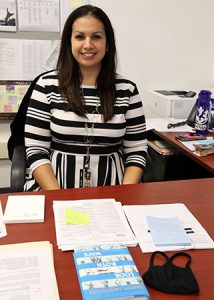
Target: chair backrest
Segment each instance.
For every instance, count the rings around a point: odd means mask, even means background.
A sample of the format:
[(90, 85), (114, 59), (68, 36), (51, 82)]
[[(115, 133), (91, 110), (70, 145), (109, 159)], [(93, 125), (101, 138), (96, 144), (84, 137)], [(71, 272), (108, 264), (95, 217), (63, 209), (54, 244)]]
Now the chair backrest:
[(40, 77), (41, 76), (47, 73), (48, 71), (41, 74), (34, 79), (31, 83), (29, 87), (22, 100), (17, 113), (13, 121), (11, 122), (10, 127), (11, 134), (8, 140), (7, 146), (9, 159), (12, 161), (13, 153), (16, 146), (20, 145), (24, 145), (24, 126), (25, 126), (27, 110), (29, 102), (31, 98), (32, 93), (37, 82)]
[(8, 140), (7, 146), (8, 150), (8, 156), (12, 162), (11, 167), (11, 179), (10, 177), (11, 192), (19, 192), (23, 191), (25, 179), (26, 159), (25, 149), (24, 142), (24, 128), (25, 124), (28, 105), (31, 98), (32, 93), (37, 82), (40, 77), (50, 71), (48, 71), (41, 74), (34, 79), (31, 83), (26, 93), (23, 98), (16, 115), (13, 121), (11, 122), (10, 127), (11, 134)]
[(24, 189), (25, 178), (26, 166), (26, 159), (25, 146), (23, 145), (19, 145), (15, 147), (13, 153), (11, 167), (11, 171), (10, 184), (11, 192), (22, 192)]
[(149, 154), (147, 154), (146, 165), (146, 167), (143, 175), (142, 182), (153, 182), (157, 181), (157, 178), (155, 170), (154, 164)]

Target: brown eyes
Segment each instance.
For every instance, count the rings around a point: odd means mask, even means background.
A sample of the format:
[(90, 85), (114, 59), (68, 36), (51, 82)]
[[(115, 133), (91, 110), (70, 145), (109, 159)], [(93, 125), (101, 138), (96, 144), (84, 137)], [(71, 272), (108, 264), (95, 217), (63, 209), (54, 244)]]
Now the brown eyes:
[[(85, 36), (83, 35), (79, 35), (75, 36), (75, 39), (79, 41), (81, 41), (85, 39)], [(90, 38), (93, 40), (98, 40), (102, 38), (100, 35), (94, 35)]]
[(75, 35), (75, 39), (79, 40), (83, 40), (84, 38), (85, 37), (81, 35), (77, 35), (76, 37)]

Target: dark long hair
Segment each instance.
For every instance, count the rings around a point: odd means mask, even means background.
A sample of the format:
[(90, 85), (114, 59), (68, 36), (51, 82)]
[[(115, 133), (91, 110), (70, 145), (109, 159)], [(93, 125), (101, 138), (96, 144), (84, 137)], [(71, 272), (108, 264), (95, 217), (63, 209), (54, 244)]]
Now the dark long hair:
[(61, 42), (60, 50), (57, 64), (57, 68), (59, 84), (59, 90), (63, 98), (64, 98), (68, 101), (68, 105), (67, 109), (72, 108), (79, 116), (85, 116), (85, 109), (80, 92), (81, 74), (79, 66), (71, 51), (71, 43), (72, 27), (75, 20), (79, 18), (90, 14), (102, 22), (104, 26), (107, 44), (107, 50), (101, 64), (101, 69), (96, 80), (96, 84), (101, 103), (101, 114), (102, 112), (104, 123), (113, 117), (113, 107), (115, 102), (116, 86), (115, 88), (116, 65), (116, 51), (114, 31), (108, 16), (100, 8), (90, 5), (84, 5), (73, 11), (69, 16), (64, 26)]

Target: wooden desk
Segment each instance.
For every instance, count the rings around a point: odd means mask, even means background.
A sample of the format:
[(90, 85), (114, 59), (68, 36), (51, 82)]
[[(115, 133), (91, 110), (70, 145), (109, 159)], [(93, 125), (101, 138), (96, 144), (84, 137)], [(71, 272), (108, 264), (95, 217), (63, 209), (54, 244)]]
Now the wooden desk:
[[(71, 251), (63, 252), (57, 249), (52, 200), (67, 200), (112, 197), (124, 204), (142, 204), (175, 203), (181, 202), (185, 204), (199, 221), (206, 229), (214, 240), (214, 220), (213, 216), (214, 208), (214, 201), (213, 197), (214, 191), (214, 178), (203, 179), (150, 183), (132, 185), (78, 189), (71, 189), (59, 191), (49, 191), (45, 192), (46, 198), (45, 223), (29, 224), (8, 224), (7, 229), (8, 235), (0, 240), (0, 244), (19, 243), (24, 242), (48, 240), (53, 244), (55, 268), (60, 296), (60, 300), (69, 300), (73, 299), (78, 300), (82, 299), (76, 272)], [(213, 278), (214, 270), (214, 249), (210, 250), (189, 250), (188, 252), (192, 257), (192, 269), (198, 281), (201, 291), (200, 295), (187, 295), (183, 296), (179, 295), (170, 295), (150, 289), (151, 299), (160, 300), (168, 300), (173, 298), (173, 300), (213, 300), (214, 290)], [(149, 265), (149, 261), (151, 254), (143, 254), (138, 246), (129, 249), (130, 250), (138, 268), (141, 273), (145, 272)], [(6, 204), (7, 194), (2, 194), (0, 197), (4, 210)], [(168, 254), (172, 255), (173, 251)]]
[[(166, 141), (180, 151), (189, 157), (204, 168), (208, 170), (211, 174), (214, 174), (214, 154), (209, 155), (204, 157), (195, 155), (192, 151), (191, 151), (175, 138), (178, 134), (182, 134), (182, 132), (161, 132), (154, 130), (153, 130), (156, 135), (157, 135)], [(214, 134), (210, 135), (214, 137)]]

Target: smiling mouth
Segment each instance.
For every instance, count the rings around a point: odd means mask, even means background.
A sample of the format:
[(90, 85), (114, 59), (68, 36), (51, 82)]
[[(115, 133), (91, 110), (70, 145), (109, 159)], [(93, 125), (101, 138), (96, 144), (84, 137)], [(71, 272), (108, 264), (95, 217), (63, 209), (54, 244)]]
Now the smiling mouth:
[(91, 57), (95, 56), (95, 53), (81, 53), (82, 56), (87, 57)]

